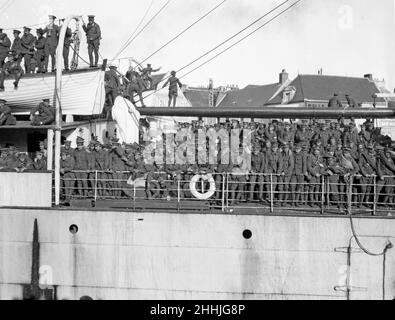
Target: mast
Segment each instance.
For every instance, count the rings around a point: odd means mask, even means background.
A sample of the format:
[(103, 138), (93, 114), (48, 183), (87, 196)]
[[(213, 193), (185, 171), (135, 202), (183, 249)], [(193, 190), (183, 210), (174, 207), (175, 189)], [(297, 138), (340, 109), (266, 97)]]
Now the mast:
[(77, 26), (82, 20), (82, 16), (72, 15), (66, 18), (60, 32), (59, 41), (56, 53), (56, 71), (55, 100), (54, 98), (56, 111), (55, 120), (55, 173), (54, 171), (55, 179), (55, 206), (59, 205), (60, 201), (60, 161), (61, 139), (62, 118), (61, 113), (61, 109), (62, 105), (61, 101), (62, 97), (62, 80), (63, 58), (63, 51), (66, 32), (67, 28), (72, 20), (76, 20)]

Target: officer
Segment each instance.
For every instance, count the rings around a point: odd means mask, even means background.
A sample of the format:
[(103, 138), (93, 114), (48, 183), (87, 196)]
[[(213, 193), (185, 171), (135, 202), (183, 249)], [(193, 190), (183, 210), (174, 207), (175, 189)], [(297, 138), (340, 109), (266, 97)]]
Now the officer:
[(16, 125), (16, 119), (11, 113), (11, 108), (6, 105), (7, 101), (2, 99), (0, 99), (0, 126), (5, 125), (7, 126), (12, 125)]
[(11, 51), (13, 51), (17, 54), (19, 59), (22, 59), (21, 52), (22, 54), (22, 42), (20, 37), (21, 31), (17, 30), (13, 30), (14, 39), (11, 47)]
[(35, 158), (33, 162), (33, 167), (35, 171), (46, 171), (47, 169), (47, 162), (45, 158), (44, 157), (44, 153), (41, 151), (37, 151), (36, 154)]
[[(283, 144), (283, 150), (280, 154), (279, 167), (278, 171), (280, 175), (279, 178), (279, 201), (281, 206), (286, 206), (290, 197), (290, 185), (295, 165), (293, 152), (290, 149), (289, 144)], [(292, 204), (295, 201), (293, 192), (291, 195)]]
[(32, 73), (31, 66), (31, 60), (35, 53), (34, 47), (36, 40), (36, 38), (30, 33), (31, 29), (28, 27), (24, 27), (24, 33), (22, 37), (21, 38), (21, 43), (22, 49), (21, 54), (24, 59), (25, 72), (28, 73), (26, 74)]
[(343, 108), (343, 106), (338, 96), (338, 93), (335, 93), (333, 97), (329, 100), (328, 107), (331, 108)]
[(37, 62), (37, 66), (38, 68), (37, 73), (44, 73), (46, 72), (45, 65), (46, 53), (45, 49), (46, 45), (46, 38), (42, 35), (44, 35), (44, 31), (40, 28), (36, 30), (37, 36), (35, 43), (35, 47), (36, 51), (35, 56)]
[(50, 125), (54, 122), (55, 118), (55, 111), (53, 107), (49, 105), (50, 101), (50, 99), (43, 99), (43, 102), (39, 104), (36, 108), (31, 111), (30, 118), (32, 126), (37, 126)]
[(69, 153), (62, 150), (61, 154), (60, 169), (60, 173), (62, 178), (61, 182), (62, 180), (63, 193), (65, 197), (66, 204), (68, 204), (73, 194), (76, 175), (73, 171), (75, 167), (75, 160), (73, 156)]
[(6, 33), (3, 33), (3, 29), (0, 29), (0, 68), (3, 68), (4, 64), (11, 46), (11, 42)]
[(11, 75), (13, 76), (15, 80), (13, 84), (14, 84), (14, 88), (17, 89), (19, 84), (19, 82), (22, 77), (24, 73), (23, 69), (20, 65), (20, 60), (19, 62), (17, 56), (14, 51), (10, 51), (8, 57), (8, 61), (4, 64), (3, 68), (0, 68), (0, 92), (5, 90), (4, 89), (4, 81), (6, 76)]
[(76, 144), (77, 142), (77, 148), (74, 152), (74, 156), (75, 164), (74, 168), (75, 172), (75, 176), (77, 181), (77, 188), (79, 196), (84, 197), (88, 197), (88, 172), (90, 168), (90, 158), (88, 153), (84, 146), (85, 140), (81, 137), (77, 137)]
[(45, 55), (44, 72), (48, 72), (49, 61), (49, 57), (51, 57), (52, 72), (55, 72), (56, 68), (56, 50), (58, 45), (60, 28), (55, 24), (55, 21), (56, 17), (52, 15), (49, 15), (49, 23), (44, 30), (43, 29), (45, 35), (46, 33)]
[[(84, 22), (83, 27), (87, 37), (88, 49), (88, 51), (90, 63), (90, 67), (96, 67), (98, 66), (99, 56), (99, 51), (101, 36), (101, 31), (100, 27), (95, 21), (95, 16), (93, 15), (89, 15), (88, 17), (89, 21), (87, 26)], [(95, 57), (95, 60), (93, 60), (93, 53)]]
[(113, 65), (110, 65), (109, 68), (110, 70), (105, 72), (105, 83), (106, 99), (108, 99), (109, 105), (113, 107), (115, 100), (119, 93), (120, 87), (120, 81), (117, 72), (117, 67)]
[[(73, 34), (70, 28), (68, 27), (67, 27), (65, 35), (64, 46), (63, 51), (63, 55), (64, 65), (65, 71), (69, 71), (69, 56), (71, 43), (73, 42), (72, 38)], [(62, 19), (60, 21), (61, 23), (60, 30), (62, 26), (65, 20), (66, 19)]]
[(173, 102), (173, 107), (176, 107), (176, 103), (178, 94), (178, 91), (177, 84), (181, 90), (182, 86), (182, 84), (178, 78), (176, 77), (176, 73), (177, 72), (173, 71), (171, 72), (171, 76), (166, 82), (163, 86), (164, 89), (168, 84), (169, 86), (169, 98), (168, 107), (171, 107), (172, 100)]

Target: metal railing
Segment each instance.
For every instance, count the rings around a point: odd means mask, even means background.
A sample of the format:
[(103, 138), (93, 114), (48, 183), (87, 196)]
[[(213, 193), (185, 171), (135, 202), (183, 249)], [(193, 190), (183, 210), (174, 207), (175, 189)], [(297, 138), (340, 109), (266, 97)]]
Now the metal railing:
[(273, 212), (277, 210), (306, 210), (321, 213), (368, 213), (374, 215), (381, 212), (395, 211), (395, 196), (393, 192), (395, 185), (395, 177), (389, 176), (380, 177), (374, 176), (344, 176), (338, 175), (314, 177), (296, 176), (288, 176), (273, 174), (240, 174), (224, 173), (204, 174), (196, 176), (192, 174), (171, 174), (162, 172), (134, 175), (130, 172), (88, 171), (74, 171), (61, 176), (61, 194), (63, 202), (88, 199), (93, 201), (108, 200), (126, 200), (132, 203), (134, 208), (137, 201), (159, 200), (176, 203), (179, 210), (185, 202), (189, 205), (194, 202), (207, 205), (211, 208), (227, 212), (237, 209), (255, 209)]

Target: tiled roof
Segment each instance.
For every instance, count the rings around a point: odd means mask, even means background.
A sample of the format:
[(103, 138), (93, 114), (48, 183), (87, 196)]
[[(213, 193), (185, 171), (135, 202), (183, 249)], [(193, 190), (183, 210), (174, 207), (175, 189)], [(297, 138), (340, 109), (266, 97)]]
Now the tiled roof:
[[(357, 78), (336, 76), (314, 75), (299, 75), (295, 80), (291, 82), (290, 86), (295, 87), (296, 93), (293, 99), (288, 103), (298, 103), (303, 102), (306, 100), (327, 101), (331, 99), (334, 93), (338, 93), (341, 100), (346, 103), (345, 94), (350, 94), (358, 103), (372, 103), (373, 99), (372, 95), (380, 92), (375, 84), (375, 83), (365, 78)], [(276, 97), (271, 100), (268, 104), (281, 104), (282, 100), (282, 95), (280, 92)], [(384, 102), (384, 99), (377, 99), (376, 102)]]
[(250, 85), (240, 90), (229, 91), (226, 96), (223, 100), (218, 107), (233, 107), (237, 108), (250, 107), (263, 107), (276, 92), (279, 87), (279, 84), (271, 84), (267, 85)]
[(208, 89), (186, 89), (184, 93), (185, 97), (189, 100), (192, 105), (192, 107), (200, 108), (209, 107), (209, 93)]

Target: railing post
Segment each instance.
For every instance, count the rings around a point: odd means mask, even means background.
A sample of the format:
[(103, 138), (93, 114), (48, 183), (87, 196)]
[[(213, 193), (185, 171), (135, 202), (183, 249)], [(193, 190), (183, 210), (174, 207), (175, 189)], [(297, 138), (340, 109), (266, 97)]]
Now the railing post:
[(374, 217), (377, 213), (377, 201), (379, 197), (379, 195), (377, 195), (377, 180), (376, 182), (377, 176), (374, 176), (373, 179), (374, 183), (374, 187), (373, 204), (373, 215)]
[(223, 181), (222, 182), (222, 212), (226, 211), (225, 210), (225, 195), (226, 181), (225, 183), (226, 175), (224, 174), (222, 174)]
[(177, 199), (178, 197), (177, 204), (177, 210), (179, 213), (180, 209), (180, 199), (181, 201), (180, 194), (180, 181), (178, 178), (177, 185), (177, 189), (178, 187), (177, 194)]
[(352, 215), (352, 194), (353, 180), (353, 176), (350, 176), (349, 186), (348, 195), (348, 214), (351, 215)]
[(226, 173), (226, 208), (229, 208), (229, 173)]
[(134, 181), (133, 188), (133, 209), (135, 212), (136, 208), (136, 181)]
[(271, 208), (270, 210), (272, 214), (274, 211), (274, 196), (273, 191), (274, 193), (273, 186), (273, 174), (270, 174), (270, 196)]
[(321, 214), (323, 215), (325, 210), (324, 205), (325, 207), (325, 176), (322, 176), (321, 189), (322, 187), (321, 194)]
[(95, 178), (94, 193), (94, 200), (96, 203), (97, 199), (97, 190), (98, 180), (97, 182), (98, 178), (98, 172), (96, 169), (95, 174)]
[(327, 182), (326, 185), (327, 190), (326, 188), (327, 206), (328, 210), (330, 207), (330, 183), (328, 178), (326, 181)]

